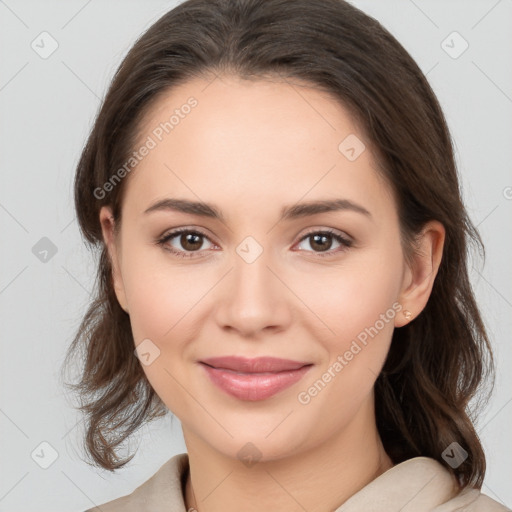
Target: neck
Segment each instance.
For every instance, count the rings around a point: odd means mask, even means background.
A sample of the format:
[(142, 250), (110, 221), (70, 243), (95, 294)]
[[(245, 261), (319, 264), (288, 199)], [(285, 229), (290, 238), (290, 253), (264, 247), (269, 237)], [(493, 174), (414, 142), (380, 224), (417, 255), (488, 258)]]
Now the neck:
[(216, 450), (184, 427), (184, 433), (189, 459), (190, 469), (185, 491), (186, 510), (192, 509), (198, 512), (221, 512), (275, 510), (286, 512), (319, 512), (337, 509), (349, 498), (381, 474), (394, 465), (384, 449), (376, 428), (361, 428), (361, 424), (355, 423), (313, 449), (280, 459), (267, 461), (261, 460), (249, 467)]

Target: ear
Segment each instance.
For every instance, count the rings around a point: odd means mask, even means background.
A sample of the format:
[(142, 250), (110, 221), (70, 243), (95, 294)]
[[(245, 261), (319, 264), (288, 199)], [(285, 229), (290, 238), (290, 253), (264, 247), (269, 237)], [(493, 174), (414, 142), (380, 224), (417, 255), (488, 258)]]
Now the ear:
[(406, 265), (402, 287), (398, 301), (404, 307), (400, 314), (395, 316), (395, 327), (400, 327), (407, 324), (419, 315), (427, 303), (430, 296), (439, 267), (441, 262), (445, 237), (445, 228), (439, 221), (430, 221), (424, 227), (416, 239), (416, 248), (411, 263)]
[(128, 313), (128, 309), (127, 304), (124, 287), (120, 270), (120, 253), (117, 240), (114, 231), (115, 223), (111, 208), (107, 206), (103, 206), (100, 210), (99, 217), (103, 235), (103, 239), (109, 255), (112, 267), (112, 278), (117, 299), (122, 309)]

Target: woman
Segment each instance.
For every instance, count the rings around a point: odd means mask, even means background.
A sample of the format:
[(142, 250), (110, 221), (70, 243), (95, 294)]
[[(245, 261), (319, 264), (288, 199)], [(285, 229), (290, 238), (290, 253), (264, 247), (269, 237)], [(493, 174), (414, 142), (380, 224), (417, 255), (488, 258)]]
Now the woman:
[(99, 289), (68, 354), (86, 350), (82, 378), (76, 386), (89, 419), (85, 446), (96, 464), (113, 471), (132, 459), (121, 460), (115, 450), (145, 422), (171, 411), (180, 419), (188, 453), (175, 456), (131, 494), (90, 510), (215, 511), (276, 509), (282, 511), (507, 510), (479, 492), (485, 473), (485, 455), (469, 416), (468, 404), (493, 366), (490, 345), (470, 285), (466, 263), (467, 243), (482, 243), (462, 204), (448, 127), (437, 100), (423, 74), (404, 48), (376, 21), (342, 0), (188, 0), (162, 17), (135, 44), (115, 75), (78, 165), (75, 186), (76, 210), (84, 238), (101, 249), (98, 271)]

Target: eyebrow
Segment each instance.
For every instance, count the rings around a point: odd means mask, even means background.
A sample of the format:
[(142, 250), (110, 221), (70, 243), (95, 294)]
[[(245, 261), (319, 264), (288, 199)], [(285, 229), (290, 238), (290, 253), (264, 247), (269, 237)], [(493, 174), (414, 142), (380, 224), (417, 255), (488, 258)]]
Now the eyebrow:
[[(362, 214), (372, 219), (371, 213), (365, 207), (346, 199), (336, 199), (332, 200), (318, 200), (300, 203), (293, 205), (282, 207), (280, 220), (290, 220), (322, 213), (347, 210)], [(184, 199), (166, 198), (156, 202), (144, 211), (144, 215), (157, 211), (175, 211), (216, 219), (224, 223), (226, 222), (225, 218), (220, 210), (210, 203), (192, 201)]]

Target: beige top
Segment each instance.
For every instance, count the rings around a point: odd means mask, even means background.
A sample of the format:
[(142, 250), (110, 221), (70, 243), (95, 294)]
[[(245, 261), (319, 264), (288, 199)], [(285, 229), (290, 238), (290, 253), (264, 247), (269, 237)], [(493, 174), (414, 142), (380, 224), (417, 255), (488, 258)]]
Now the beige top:
[[(502, 512), (511, 510), (474, 489), (468, 489), (456, 495), (453, 486), (454, 481), (450, 472), (434, 459), (423, 457), (416, 457), (399, 464), (386, 471), (355, 494), (339, 507), (335, 512), (451, 512), (459, 511), (470, 512)], [(184, 490), (189, 467), (188, 454), (182, 453), (171, 458), (151, 477), (129, 494), (84, 512), (186, 512), (184, 500)]]

